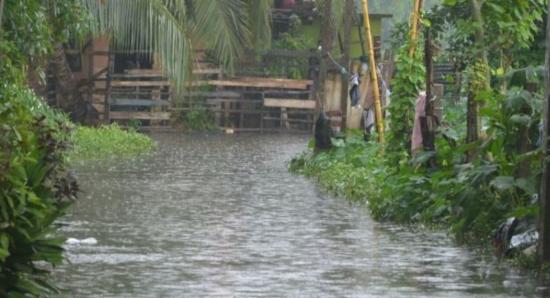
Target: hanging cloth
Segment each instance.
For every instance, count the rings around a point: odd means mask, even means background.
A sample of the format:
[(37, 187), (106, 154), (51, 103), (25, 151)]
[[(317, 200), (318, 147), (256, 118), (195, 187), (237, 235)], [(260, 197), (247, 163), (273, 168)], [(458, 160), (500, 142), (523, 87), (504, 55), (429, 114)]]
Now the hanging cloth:
[(359, 105), (360, 97), (360, 92), (359, 88), (360, 80), (359, 74), (355, 73), (354, 73), (350, 79), (352, 87), (351, 88), (349, 92), (350, 97), (351, 101), (351, 107), (355, 107)]
[(425, 116), (425, 108), (426, 92), (422, 90), (416, 100), (416, 104), (414, 121), (412, 137), (411, 144), (411, 151), (414, 157), (419, 151), (421, 151), (423, 147), (423, 141), (421, 125), (421, 118)]

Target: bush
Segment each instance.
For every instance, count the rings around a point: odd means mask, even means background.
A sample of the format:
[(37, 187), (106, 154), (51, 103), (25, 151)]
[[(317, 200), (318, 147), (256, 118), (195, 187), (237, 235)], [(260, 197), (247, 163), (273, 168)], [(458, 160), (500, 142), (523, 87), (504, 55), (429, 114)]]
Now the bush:
[(377, 157), (381, 147), (375, 142), (364, 143), (362, 134), (353, 131), (347, 138), (345, 142), (333, 141), (333, 149), (315, 154), (310, 150), (291, 160), (290, 165), (290, 170), (311, 177), (316, 177), (319, 182), (325, 189), (348, 198), (355, 201), (366, 201), (366, 199), (374, 194), (378, 193), (378, 184), (382, 182), (379, 178), (383, 178), (384, 165), (381, 159)]
[(51, 110), (28, 89), (17, 84), (3, 83), (0, 87), (0, 149), (0, 296), (5, 297), (32, 295), (36, 296), (55, 292), (56, 288), (47, 282), (47, 271), (44, 264), (56, 265), (61, 263), (64, 239), (56, 236), (54, 221), (61, 216), (66, 208), (76, 196), (77, 186), (73, 176), (65, 169), (64, 154), (68, 146), (67, 140), (71, 127), (66, 117)]
[(151, 151), (156, 147), (156, 143), (149, 137), (134, 130), (123, 130), (116, 124), (106, 126), (102, 126), (98, 128), (78, 126), (71, 137), (73, 148), (69, 155), (70, 161), (127, 157), (131, 157)]
[[(369, 208), (376, 219), (408, 223), (416, 222), (439, 225), (447, 228), (458, 240), (487, 243), (495, 230), (508, 217), (536, 216), (539, 207), (533, 200), (539, 186), (540, 177), (541, 153), (536, 144), (539, 134), (538, 126), (540, 122), (541, 101), (538, 95), (512, 88), (506, 96), (494, 94), (486, 101), (486, 107), (483, 112), (488, 124), (485, 140), (471, 144), (457, 145), (447, 139), (439, 138), (435, 157), (438, 163), (438, 170), (427, 170), (425, 166), (427, 160), (433, 156), (433, 152), (420, 153), (414, 160), (402, 159), (398, 165), (387, 151), (383, 156), (379, 144), (363, 142), (360, 135), (354, 134), (348, 137), (345, 142), (335, 142), (332, 150), (315, 154), (309, 151), (291, 161), (290, 167), (293, 171), (317, 178), (321, 185), (327, 189), (355, 201), (368, 202)], [(476, 159), (469, 163), (464, 162), (465, 153), (475, 147), (478, 151)], [(448, 123), (446, 127), (456, 127), (455, 123)], [(451, 109), (446, 115), (454, 115)]]
[(184, 114), (183, 119), (183, 124), (186, 129), (198, 131), (205, 131), (212, 130), (216, 129), (216, 127), (212, 113), (205, 108), (201, 107), (194, 107), (193, 109)]

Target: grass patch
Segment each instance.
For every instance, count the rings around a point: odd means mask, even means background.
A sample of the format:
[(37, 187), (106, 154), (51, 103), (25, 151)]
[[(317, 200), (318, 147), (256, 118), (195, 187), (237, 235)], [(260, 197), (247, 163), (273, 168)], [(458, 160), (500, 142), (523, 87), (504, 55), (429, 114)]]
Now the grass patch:
[(69, 161), (91, 160), (127, 157), (133, 157), (144, 153), (148, 153), (156, 147), (156, 142), (149, 137), (134, 130), (123, 130), (117, 124), (113, 124), (106, 126), (102, 126), (98, 128), (80, 126), (76, 128), (72, 136), (71, 140), (73, 144), (73, 149), (69, 155)]

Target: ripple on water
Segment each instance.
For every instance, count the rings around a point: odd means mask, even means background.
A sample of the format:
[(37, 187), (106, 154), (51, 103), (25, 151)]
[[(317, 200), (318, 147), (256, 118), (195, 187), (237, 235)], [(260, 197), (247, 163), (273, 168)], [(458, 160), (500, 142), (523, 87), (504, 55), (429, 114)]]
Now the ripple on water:
[(155, 154), (135, 160), (82, 165), (78, 170), (84, 194), (64, 219), (62, 232), (67, 236), (80, 239), (92, 236), (98, 240), (97, 246), (67, 246), (68, 262), (56, 269), (55, 279), (64, 286), (71, 297), (320, 297), (346, 296), (351, 297), (461, 297), (468, 296), (512, 297), (544, 294), (547, 290), (540, 286), (527, 274), (502, 267), (491, 257), (455, 245), (445, 234), (374, 222), (363, 206), (352, 205), (341, 199), (325, 195), (310, 180), (287, 173), (286, 162), (305, 147), (308, 138), (300, 136), (270, 135), (198, 136), (156, 135), (160, 148)]

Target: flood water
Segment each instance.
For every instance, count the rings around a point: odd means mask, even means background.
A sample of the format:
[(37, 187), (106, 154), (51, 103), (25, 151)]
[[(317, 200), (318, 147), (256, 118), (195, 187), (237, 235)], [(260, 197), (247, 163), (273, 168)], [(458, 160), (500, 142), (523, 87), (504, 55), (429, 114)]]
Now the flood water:
[(188, 136), (166, 134), (153, 136), (159, 143), (159, 149), (153, 154), (136, 160), (90, 163), (77, 168), (83, 191), (81, 197), (64, 219), (62, 233), (68, 237), (97, 239), (97, 244), (67, 244), (68, 263), (56, 269), (53, 279), (64, 288), (68, 297), (413, 297), (511, 297), (541, 295), (544, 288), (538, 286), (533, 276), (501, 265), (492, 257), (455, 244), (444, 233), (421, 230), (373, 221), (365, 206), (351, 205), (346, 200), (323, 193), (311, 180), (290, 174), (286, 169), (289, 158), (305, 149), (308, 137), (282, 135)]

